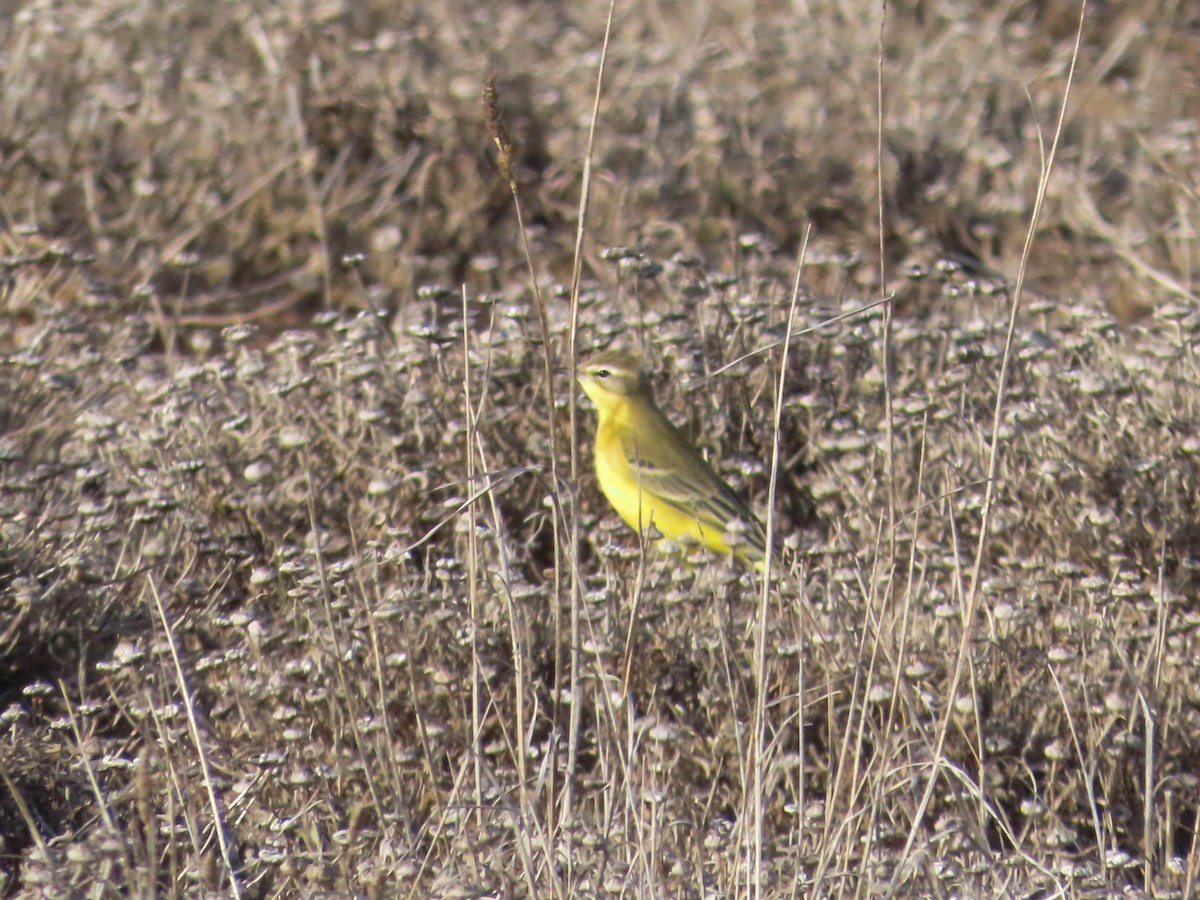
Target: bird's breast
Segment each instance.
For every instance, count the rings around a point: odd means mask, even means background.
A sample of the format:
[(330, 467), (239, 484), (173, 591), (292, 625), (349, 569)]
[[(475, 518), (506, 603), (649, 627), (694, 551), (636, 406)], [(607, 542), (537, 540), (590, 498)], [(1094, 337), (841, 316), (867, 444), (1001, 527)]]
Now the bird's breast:
[(640, 528), (639, 520), (644, 518), (639, 485), (632, 474), (621, 438), (619, 426), (609, 423), (607, 427), (600, 428), (597, 433), (595, 452), (595, 470), (601, 490), (614, 508), (626, 523), (635, 528)]

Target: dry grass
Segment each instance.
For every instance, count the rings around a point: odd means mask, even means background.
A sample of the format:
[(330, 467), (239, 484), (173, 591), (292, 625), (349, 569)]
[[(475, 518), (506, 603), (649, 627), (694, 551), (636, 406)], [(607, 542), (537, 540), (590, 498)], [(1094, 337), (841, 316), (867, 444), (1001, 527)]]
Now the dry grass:
[[(0, 888), (10, 896), (601, 895), (1190, 896), (1200, 860), (1200, 455), (1196, 296), (1200, 22), (1187, 4), (1102, 4), (1088, 11), (1069, 113), (1033, 252), (1000, 415), (997, 477), (978, 585), (973, 584), (1009, 296), (1071, 57), (1078, 6), (948, 3), (890, 9), (884, 39), (882, 280), (876, 187), (878, 6), (867, 3), (654, 4), (617, 9), (594, 152), (577, 344), (628, 346), (653, 356), (663, 401), (762, 508), (774, 441), (781, 449), (775, 527), (790, 549), (764, 604), (756, 578), (718, 562), (644, 551), (604, 505), (588, 472), (571, 479), (566, 373), (545, 377), (543, 350), (565, 368), (575, 219), (605, 11), (548, 4), (76, 4), (48, 1), (0, 6), (12, 25), (0, 38), (0, 354)], [(538, 321), (508, 187), (497, 174), (479, 91), (494, 70), (546, 319)], [(812, 224), (790, 356), (782, 369), (783, 337), (798, 245)], [(875, 301), (888, 289), (897, 297), (890, 329)], [(967, 654), (956, 696), (949, 695), (959, 647)]]

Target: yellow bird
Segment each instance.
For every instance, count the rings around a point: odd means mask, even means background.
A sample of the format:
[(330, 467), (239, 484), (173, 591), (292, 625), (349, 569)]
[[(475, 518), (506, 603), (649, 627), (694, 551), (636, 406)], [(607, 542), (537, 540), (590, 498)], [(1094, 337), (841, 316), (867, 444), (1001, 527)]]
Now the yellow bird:
[[(594, 454), (595, 468), (601, 490), (624, 521), (639, 532), (651, 524), (667, 539), (698, 542), (721, 554), (733, 553), (743, 561), (760, 564), (766, 555), (765, 529), (743, 498), (721, 479), (677, 427), (669, 421), (656, 404), (650, 383), (637, 356), (621, 351), (605, 351), (586, 359), (579, 368), (578, 381), (599, 412)], [(731, 547), (726, 538), (740, 519), (743, 540)]]

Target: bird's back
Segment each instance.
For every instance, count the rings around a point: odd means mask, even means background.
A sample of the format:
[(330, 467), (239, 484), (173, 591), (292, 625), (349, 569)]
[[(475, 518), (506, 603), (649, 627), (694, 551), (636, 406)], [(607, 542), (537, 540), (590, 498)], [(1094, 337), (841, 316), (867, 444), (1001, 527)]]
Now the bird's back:
[[(710, 466), (676, 426), (668, 420), (651, 400), (611, 411), (598, 428), (596, 447), (596, 470), (603, 492), (624, 520), (634, 528), (643, 528), (651, 522), (666, 538), (698, 541), (720, 553), (735, 552), (752, 563), (765, 557), (765, 536), (760, 522), (746, 503)], [(741, 520), (745, 526), (745, 544), (733, 549), (724, 540), (733, 520)]]

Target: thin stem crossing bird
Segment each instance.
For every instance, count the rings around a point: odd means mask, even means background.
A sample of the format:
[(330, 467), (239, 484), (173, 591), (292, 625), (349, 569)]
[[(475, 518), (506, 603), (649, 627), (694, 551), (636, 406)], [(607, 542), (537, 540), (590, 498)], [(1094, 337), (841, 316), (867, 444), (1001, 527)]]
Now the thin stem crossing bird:
[[(599, 413), (594, 455), (595, 467), (601, 490), (624, 521), (639, 532), (652, 524), (666, 539), (698, 542), (717, 552), (734, 555), (745, 562), (761, 565), (766, 555), (766, 531), (745, 500), (718, 475), (677, 427), (666, 418), (655, 402), (651, 386), (636, 355), (621, 351), (604, 351), (588, 358), (580, 366), (578, 380)], [(730, 534), (740, 531), (740, 540), (733, 541)]]

